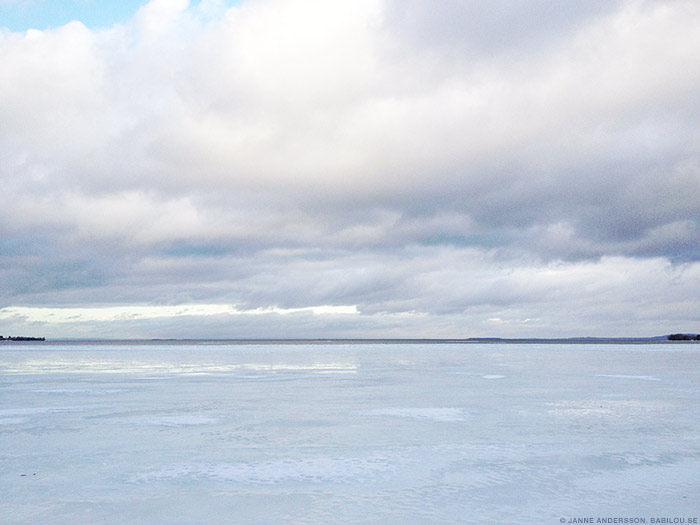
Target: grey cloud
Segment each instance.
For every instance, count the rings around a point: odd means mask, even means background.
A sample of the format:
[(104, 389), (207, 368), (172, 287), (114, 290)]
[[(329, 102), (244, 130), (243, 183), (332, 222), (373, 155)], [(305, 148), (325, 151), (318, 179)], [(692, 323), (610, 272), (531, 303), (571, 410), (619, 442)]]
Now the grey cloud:
[[(412, 268), (410, 275), (402, 275), (399, 290), (378, 290), (367, 308), (361, 307), (359, 314), (328, 317), (305, 313), (294, 314), (224, 315), (190, 318), (138, 320), (111, 323), (90, 321), (53, 326), (45, 324), (43, 329), (66, 336), (97, 330), (114, 337), (128, 333), (136, 336), (165, 337), (217, 337), (390, 336), (417, 337), (423, 335), (449, 337), (490, 334), (531, 336), (560, 335), (658, 334), (659, 325), (676, 329), (693, 322), (693, 312), (698, 306), (698, 264), (674, 267), (659, 259), (642, 261), (608, 258), (596, 263), (558, 264), (543, 268), (528, 266), (512, 267), (506, 272), (478, 262), (474, 256), (457, 251), (430, 258), (427, 254), (410, 262), (393, 260), (379, 274), (391, 275), (394, 265)], [(329, 276), (334, 285), (339, 285), (338, 276), (328, 272), (317, 273), (317, 284), (299, 279), (294, 270), (286, 287), (293, 288), (303, 297), (315, 299)], [(20, 319), (1, 319), (0, 326), (5, 331), (23, 326)], [(265, 281), (263, 291), (280, 298), (280, 290), (271, 288)], [(422, 266), (423, 272), (415, 272), (416, 266)]]
[(471, 58), (480, 58), (484, 55), (536, 49), (543, 45), (551, 44), (551, 40), (562, 38), (601, 17), (619, 9), (623, 1), (591, 1), (582, 3), (560, 2), (553, 0), (540, 0), (525, 2), (514, 0), (498, 0), (486, 3), (477, 1), (450, 0), (442, 2), (439, 6), (423, 0), (392, 0), (386, 4), (393, 29), (397, 29), (414, 40), (416, 47), (424, 49), (426, 45), (435, 47), (438, 54), (457, 54)]

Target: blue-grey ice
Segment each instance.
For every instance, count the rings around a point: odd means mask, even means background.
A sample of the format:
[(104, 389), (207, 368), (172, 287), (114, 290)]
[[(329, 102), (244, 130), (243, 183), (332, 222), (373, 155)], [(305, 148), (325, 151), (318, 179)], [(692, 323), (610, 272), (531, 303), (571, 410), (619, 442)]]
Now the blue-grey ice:
[(149, 523), (422, 524), (443, 523), (556, 524), (576, 517), (681, 518), (700, 517), (700, 346), (690, 344), (606, 345), (590, 344), (375, 344), (242, 345), (230, 344), (31, 344), (2, 346), (0, 358), (0, 523), (116, 524)]

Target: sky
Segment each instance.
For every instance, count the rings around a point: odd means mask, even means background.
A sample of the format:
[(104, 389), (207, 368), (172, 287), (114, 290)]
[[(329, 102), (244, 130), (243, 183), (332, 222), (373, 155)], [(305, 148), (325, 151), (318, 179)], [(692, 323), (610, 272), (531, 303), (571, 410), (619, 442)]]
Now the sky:
[(45, 30), (58, 28), (72, 21), (77, 20), (92, 28), (108, 28), (116, 24), (125, 24), (143, 4), (147, 4), (146, 0), (121, 0), (117, 2), (110, 2), (102, 0), (0, 0), (0, 25), (13, 31), (25, 31), (29, 29)]
[(700, 4), (695, 0), (529, 0), (350, 0), (206, 0), (96, 1), (0, 0), (0, 334), (54, 338), (513, 337), (641, 336), (700, 331)]

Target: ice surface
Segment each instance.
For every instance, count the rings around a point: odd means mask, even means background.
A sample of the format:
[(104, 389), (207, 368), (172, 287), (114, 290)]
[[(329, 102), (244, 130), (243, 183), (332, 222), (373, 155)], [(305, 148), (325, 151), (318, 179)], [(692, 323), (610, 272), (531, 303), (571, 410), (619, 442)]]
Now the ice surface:
[(342, 523), (388, 524), (453, 523), (555, 524), (573, 517), (657, 517), (700, 518), (700, 353), (698, 345), (538, 345), (534, 344), (376, 345), (26, 344), (1, 347), (0, 362), (0, 523), (276, 523), (309, 524)]

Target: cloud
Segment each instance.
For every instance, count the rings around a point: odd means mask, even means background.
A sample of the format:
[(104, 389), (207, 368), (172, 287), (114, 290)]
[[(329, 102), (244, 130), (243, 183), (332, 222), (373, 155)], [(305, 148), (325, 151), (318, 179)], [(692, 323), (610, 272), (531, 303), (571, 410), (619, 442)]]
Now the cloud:
[(286, 315), (300, 312), (325, 315), (340, 314), (355, 314), (357, 310), (353, 307), (320, 306), (289, 309), (271, 308), (248, 310), (241, 310), (231, 305), (216, 304), (212, 305), (200, 304), (192, 305), (164, 306), (141, 306), (82, 308), (12, 307), (0, 309), (0, 319), (23, 318), (26, 322), (55, 324), (96, 322), (106, 322), (124, 320), (137, 320), (182, 317), (213, 316), (225, 314), (230, 315), (262, 315), (271, 314)]
[[(342, 332), (449, 334), (466, 328), (488, 334), (489, 327), (537, 335), (576, 329), (560, 312), (613, 331), (625, 329), (612, 313), (596, 314), (595, 306), (645, 318), (652, 302), (675, 313), (666, 323), (687, 322), (676, 295), (666, 293), (675, 281), (694, 291), (700, 241), (700, 61), (697, 57), (700, 6), (687, 0), (596, 2), (567, 7), (558, 2), (442, 2), (370, 0), (339, 4), (312, 0), (251, 0), (232, 5), (152, 0), (125, 23), (94, 31), (77, 21), (48, 31), (0, 32), (0, 179), (4, 198), (0, 213), (0, 306), (102, 307), (116, 305), (236, 304), (247, 310), (325, 305), (358, 309), (361, 315), (329, 324)], [(316, 316), (305, 328), (324, 330)], [(628, 283), (613, 300), (617, 279)]]

